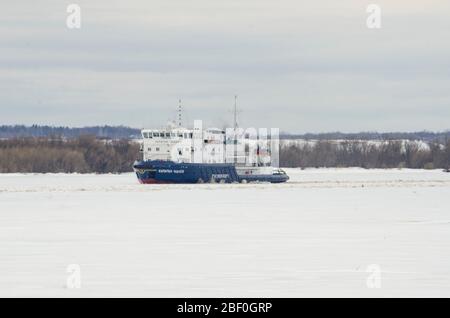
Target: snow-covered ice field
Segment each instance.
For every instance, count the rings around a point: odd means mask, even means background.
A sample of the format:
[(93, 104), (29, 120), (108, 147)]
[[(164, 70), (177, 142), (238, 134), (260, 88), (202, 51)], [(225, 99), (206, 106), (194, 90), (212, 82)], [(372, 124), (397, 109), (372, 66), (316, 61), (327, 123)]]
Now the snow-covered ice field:
[[(277, 185), (264, 184), (230, 185), (139, 185), (134, 175), (0, 174), (0, 296), (60, 296), (64, 297), (99, 296), (210, 297), (257, 297), (346, 296), (369, 297), (400, 296), (450, 296), (450, 173), (422, 170), (286, 169), (291, 178), (289, 183)], [(66, 270), (70, 264), (80, 265), (81, 288), (68, 288), (66, 279), (75, 277)]]

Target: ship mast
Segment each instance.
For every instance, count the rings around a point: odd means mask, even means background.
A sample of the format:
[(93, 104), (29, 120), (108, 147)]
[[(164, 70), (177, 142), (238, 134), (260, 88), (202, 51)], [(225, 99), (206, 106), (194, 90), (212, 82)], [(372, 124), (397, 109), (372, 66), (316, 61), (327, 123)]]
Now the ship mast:
[(234, 129), (235, 133), (238, 125), (237, 122), (237, 95), (235, 95), (234, 111)]
[(237, 162), (237, 146), (236, 148), (237, 140), (237, 135), (236, 137), (237, 131), (237, 126), (238, 128), (237, 119), (237, 95), (235, 95), (234, 112), (234, 128), (233, 135), (234, 141), (233, 139), (234, 147), (234, 151), (233, 156), (234, 154), (233, 163), (236, 164)]
[(182, 121), (181, 119), (182, 113), (181, 99), (179, 99), (178, 115), (178, 126), (181, 127)]

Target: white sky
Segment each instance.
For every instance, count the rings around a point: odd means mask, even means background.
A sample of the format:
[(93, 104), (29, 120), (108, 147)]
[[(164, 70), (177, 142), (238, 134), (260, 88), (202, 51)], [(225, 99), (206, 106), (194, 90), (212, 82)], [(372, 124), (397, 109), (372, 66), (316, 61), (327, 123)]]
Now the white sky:
[[(244, 126), (275, 127), (288, 132), (445, 130), (450, 128), (450, 0), (421, 1), (389, 0), (378, 1), (352, 0), (323, 0), (319, 1), (285, 0), (73, 0), (2, 1), (0, 16), (0, 124), (44, 124), (78, 126), (102, 124), (122, 124), (137, 127), (159, 127), (175, 117), (179, 97), (183, 100), (185, 120), (203, 119), (209, 126), (231, 125), (234, 95), (239, 94), (240, 124)], [(82, 11), (82, 29), (70, 31), (66, 26), (66, 6), (71, 3), (80, 4)], [(369, 3), (378, 3), (382, 9), (382, 29), (375, 30), (366, 28), (366, 8)]]

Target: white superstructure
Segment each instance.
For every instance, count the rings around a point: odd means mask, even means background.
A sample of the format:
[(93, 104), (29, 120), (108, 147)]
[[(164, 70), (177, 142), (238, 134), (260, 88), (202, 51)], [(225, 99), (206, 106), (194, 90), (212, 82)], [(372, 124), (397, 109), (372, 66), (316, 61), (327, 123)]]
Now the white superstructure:
[[(180, 162), (192, 162), (193, 152), (194, 152), (193, 145), (193, 131), (185, 128), (175, 128), (171, 129), (166, 129), (155, 130), (151, 129), (145, 129), (141, 131), (143, 141), (141, 150), (143, 154), (143, 160), (170, 160)], [(175, 150), (176, 156), (172, 157)]]

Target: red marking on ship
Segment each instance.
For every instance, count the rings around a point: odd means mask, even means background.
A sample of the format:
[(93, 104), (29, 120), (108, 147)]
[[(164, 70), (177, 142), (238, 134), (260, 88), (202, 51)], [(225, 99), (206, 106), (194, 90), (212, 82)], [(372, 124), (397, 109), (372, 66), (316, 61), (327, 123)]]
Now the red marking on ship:
[(141, 184), (171, 184), (175, 182), (164, 181), (153, 179), (140, 179), (140, 178), (138, 179)]

